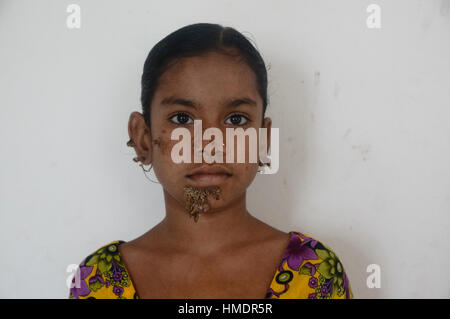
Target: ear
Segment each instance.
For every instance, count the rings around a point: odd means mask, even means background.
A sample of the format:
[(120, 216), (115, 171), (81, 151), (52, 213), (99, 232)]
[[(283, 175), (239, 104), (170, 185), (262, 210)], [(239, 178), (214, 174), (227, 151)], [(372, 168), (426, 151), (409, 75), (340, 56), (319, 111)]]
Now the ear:
[(268, 150), (270, 150), (271, 137), (271, 133), (272, 121), (270, 117), (265, 117), (263, 123), (263, 127), (267, 128), (267, 152), (266, 152), (268, 155)]
[(145, 122), (144, 117), (141, 113), (135, 111), (130, 114), (128, 125), (128, 132), (130, 139), (136, 144), (133, 146), (137, 155), (145, 157), (145, 159), (140, 162), (145, 165), (148, 165), (152, 163), (152, 148), (151, 141), (152, 139), (150, 130), (147, 126)]

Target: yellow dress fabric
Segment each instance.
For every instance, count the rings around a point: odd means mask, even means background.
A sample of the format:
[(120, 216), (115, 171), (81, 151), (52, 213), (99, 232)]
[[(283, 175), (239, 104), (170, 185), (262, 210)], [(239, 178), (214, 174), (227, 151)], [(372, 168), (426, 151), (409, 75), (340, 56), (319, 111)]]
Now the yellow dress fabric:
[[(352, 299), (353, 295), (348, 277), (341, 262), (335, 253), (327, 246), (312, 237), (296, 231), (290, 231), (290, 240), (265, 296), (266, 299)], [(121, 258), (118, 247), (126, 241), (117, 240), (101, 247), (87, 257), (80, 263), (78, 271), (72, 282), (74, 286), (69, 292), (69, 299), (140, 299), (129, 274)]]

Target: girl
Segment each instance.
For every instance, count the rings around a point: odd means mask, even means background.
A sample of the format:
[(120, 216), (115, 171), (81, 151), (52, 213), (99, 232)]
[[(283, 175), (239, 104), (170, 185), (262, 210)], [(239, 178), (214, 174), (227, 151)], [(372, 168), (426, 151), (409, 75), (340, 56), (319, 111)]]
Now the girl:
[[(142, 235), (131, 241), (115, 240), (95, 250), (80, 263), (79, 284), (70, 289), (69, 298), (293, 298), (352, 298), (351, 288), (342, 264), (332, 250), (314, 238), (297, 231), (283, 232), (259, 220), (248, 211), (246, 205), (246, 190), (252, 182), (262, 162), (228, 163), (174, 163), (172, 149), (180, 141), (170, 139), (175, 128), (186, 128), (193, 134), (195, 120), (201, 120), (203, 129), (215, 127), (225, 133), (226, 128), (266, 128), (270, 139), (271, 118), (265, 117), (267, 102), (267, 76), (265, 62), (252, 44), (235, 29), (214, 24), (200, 23), (184, 27), (172, 33), (155, 45), (146, 59), (143, 70), (141, 100), (143, 113), (133, 112), (129, 119), (129, 146), (134, 147), (140, 165), (151, 165), (164, 193), (166, 216), (161, 222)], [(204, 141), (200, 148), (202, 155), (208, 142)]]

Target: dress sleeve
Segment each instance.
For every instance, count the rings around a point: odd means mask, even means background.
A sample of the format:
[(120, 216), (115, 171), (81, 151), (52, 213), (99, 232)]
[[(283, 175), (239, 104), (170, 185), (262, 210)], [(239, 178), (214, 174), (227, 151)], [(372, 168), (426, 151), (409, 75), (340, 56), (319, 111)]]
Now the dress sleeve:
[[(119, 241), (115, 241), (103, 246), (88, 256), (80, 263), (78, 271), (79, 284), (70, 289), (69, 294), (69, 299), (137, 299), (137, 295), (131, 281), (130, 277), (121, 260), (118, 248)], [(75, 276), (71, 283), (76, 284)]]
[(353, 295), (349, 279), (344, 269), (342, 262), (332, 249), (321, 242), (308, 235), (298, 232), (293, 232), (293, 235), (279, 267), (271, 287), (268, 292), (268, 298), (292, 299), (352, 299)]
[(92, 292), (92, 287), (90, 284), (93, 278), (93, 266), (86, 266), (86, 261), (90, 257), (88, 256), (80, 263), (73, 279), (72, 280), (72, 287), (69, 291), (69, 299), (86, 299), (90, 297)]
[(317, 260), (312, 260), (307, 264), (306, 262), (299, 271), (299, 274), (303, 274), (310, 277), (308, 284), (315, 290), (312, 293), (311, 298), (318, 299), (353, 299), (353, 294), (348, 276), (345, 270), (342, 262), (333, 250), (330, 247), (318, 241), (314, 248), (314, 251), (317, 256)]

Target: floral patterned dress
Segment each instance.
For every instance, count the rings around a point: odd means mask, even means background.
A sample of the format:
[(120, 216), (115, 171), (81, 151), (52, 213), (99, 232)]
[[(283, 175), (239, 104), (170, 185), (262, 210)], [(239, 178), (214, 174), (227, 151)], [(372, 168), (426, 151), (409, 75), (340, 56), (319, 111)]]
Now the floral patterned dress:
[[(300, 232), (290, 231), (290, 240), (265, 296), (266, 299), (352, 299), (353, 295), (348, 278), (341, 262), (337, 256), (331, 249), (315, 239)], [(101, 247), (96, 251), (85, 258), (79, 266), (79, 286), (75, 285), (75, 277), (72, 281), (75, 286), (69, 290), (69, 299), (139, 299), (130, 275), (122, 261), (118, 247), (126, 241), (117, 240)]]

